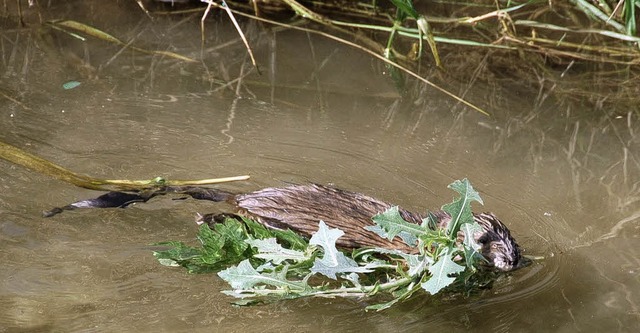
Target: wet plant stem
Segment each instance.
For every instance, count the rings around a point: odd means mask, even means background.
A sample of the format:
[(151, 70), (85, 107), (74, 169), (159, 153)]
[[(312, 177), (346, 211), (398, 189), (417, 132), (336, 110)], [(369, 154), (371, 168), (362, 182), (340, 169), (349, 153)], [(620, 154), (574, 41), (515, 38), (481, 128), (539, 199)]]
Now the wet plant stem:
[(95, 190), (109, 191), (114, 189), (121, 190), (142, 190), (157, 186), (186, 186), (206, 185), (250, 179), (248, 175), (200, 180), (166, 180), (160, 177), (157, 177), (150, 180), (114, 180), (100, 179), (80, 174), (75, 173), (69, 170), (40, 157), (31, 154), (16, 147), (0, 141), (0, 158), (25, 167), (32, 170), (59, 180), (61, 180), (79, 187)]
[[(343, 297), (359, 297), (374, 294), (380, 291), (390, 291), (409, 284), (415, 279), (412, 277), (405, 277), (397, 280), (385, 283), (372, 285), (373, 286), (352, 287), (348, 287), (326, 290), (316, 290), (304, 293), (305, 296), (328, 297), (334, 297), (338, 296)], [(252, 294), (258, 296), (262, 296), (285, 295), (291, 292), (290, 290), (284, 289), (243, 289), (239, 290), (233, 290), (234, 294)]]

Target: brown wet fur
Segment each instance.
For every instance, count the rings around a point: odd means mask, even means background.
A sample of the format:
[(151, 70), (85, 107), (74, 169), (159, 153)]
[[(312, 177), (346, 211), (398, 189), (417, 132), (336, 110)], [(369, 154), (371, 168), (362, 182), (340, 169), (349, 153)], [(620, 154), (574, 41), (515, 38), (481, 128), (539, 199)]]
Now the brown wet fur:
[[(216, 189), (193, 187), (168, 187), (147, 193), (110, 192), (97, 198), (77, 202), (43, 213), (48, 217), (58, 214), (66, 210), (85, 208), (125, 207), (136, 202), (145, 202), (154, 196), (172, 193), (186, 194), (196, 199), (218, 202), (227, 201), (236, 207), (240, 214), (252, 218), (269, 227), (281, 229), (291, 229), (309, 238), (318, 228), (319, 221), (323, 220), (329, 227), (340, 229), (346, 233), (337, 240), (337, 245), (344, 248), (377, 247), (412, 252), (417, 249), (404, 243), (397, 237), (390, 241), (366, 230), (365, 226), (373, 226), (372, 217), (387, 210), (393, 205), (362, 194), (315, 184), (309, 185), (297, 185), (281, 188), (269, 188), (245, 194), (234, 194)], [(520, 248), (506, 226), (492, 213), (474, 213), (473, 218), (481, 227), (483, 231), (474, 233), (473, 238), (481, 247), (480, 251), (488, 265), (503, 271), (508, 271), (519, 267), (523, 264)], [(422, 223), (423, 215), (399, 208), (400, 215), (407, 221), (418, 224)], [(434, 213), (437, 220), (437, 228), (445, 229), (452, 219), (446, 212), (438, 211)], [(199, 215), (198, 222), (211, 224), (221, 221), (226, 214)], [(458, 233), (457, 238), (459, 243), (463, 240), (464, 234)]]
[[(337, 245), (341, 247), (352, 248), (368, 246), (410, 251), (411, 247), (396, 238), (392, 241), (381, 238), (374, 233), (364, 229), (365, 226), (374, 226), (371, 218), (377, 214), (382, 213), (393, 205), (362, 194), (319, 185), (299, 185), (282, 188), (268, 188), (250, 193), (237, 195), (230, 201), (239, 208), (242, 215), (255, 219), (264, 224), (274, 228), (283, 229), (289, 228), (307, 237), (317, 231), (319, 220), (324, 221), (330, 228), (339, 228), (346, 234), (338, 239)], [(422, 216), (400, 208), (400, 213), (405, 220), (418, 224), (422, 222)]]
[[(393, 205), (362, 194), (316, 184), (308, 185), (296, 185), (280, 188), (267, 188), (249, 193), (236, 195), (226, 192), (216, 190), (206, 191), (198, 190), (194, 193), (187, 192), (195, 198), (217, 201), (226, 201), (235, 206), (239, 214), (253, 219), (268, 227), (279, 229), (290, 229), (308, 238), (318, 230), (319, 220), (324, 221), (330, 228), (340, 228), (345, 234), (338, 239), (336, 245), (343, 248), (377, 247), (400, 250), (407, 253), (415, 252), (416, 248), (408, 245), (396, 237), (392, 242), (365, 229), (366, 226), (375, 226), (372, 217), (385, 211)], [(507, 271), (518, 268), (521, 262), (521, 255), (519, 247), (504, 224), (491, 213), (473, 213), (474, 220), (479, 223), (483, 231), (475, 234), (474, 238), (481, 247), (480, 253), (487, 259), (486, 264), (500, 270)], [(423, 215), (399, 208), (400, 215), (408, 222), (422, 224)], [(437, 227), (445, 230), (452, 219), (445, 211), (436, 211)], [(214, 223), (219, 222), (221, 218), (210, 215), (198, 218), (200, 222)], [(458, 241), (463, 240), (459, 232)]]

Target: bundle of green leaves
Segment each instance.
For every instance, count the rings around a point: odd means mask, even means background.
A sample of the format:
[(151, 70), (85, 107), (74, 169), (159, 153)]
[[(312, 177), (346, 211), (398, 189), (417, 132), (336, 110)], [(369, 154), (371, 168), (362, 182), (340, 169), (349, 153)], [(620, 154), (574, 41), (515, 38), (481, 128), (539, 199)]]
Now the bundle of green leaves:
[[(479, 247), (472, 235), (482, 229), (473, 219), (470, 204), (474, 201), (483, 202), (467, 179), (453, 182), (448, 186), (460, 195), (457, 199), (441, 208), (453, 218), (446, 229), (438, 228), (436, 216), (429, 214), (420, 225), (407, 222), (400, 216), (397, 206), (371, 218), (376, 224), (366, 228), (377, 235), (390, 240), (399, 237), (414, 248), (410, 252), (381, 248), (362, 248), (346, 253), (336, 248), (336, 240), (344, 234), (342, 230), (329, 228), (323, 221), (319, 221), (318, 230), (308, 241), (291, 231), (271, 230), (250, 219), (237, 220), (229, 218), (211, 228), (205, 224), (201, 225), (198, 232), (199, 247), (192, 247), (180, 242), (164, 242), (156, 244), (171, 247), (167, 250), (153, 252), (160, 263), (167, 266), (182, 266), (192, 273), (215, 272), (233, 288), (223, 293), (240, 299), (235, 303), (244, 305), (260, 302), (311, 296), (322, 297), (361, 297), (382, 294), (389, 295), (391, 299), (375, 305), (367, 306), (367, 310), (382, 310), (408, 298), (421, 289), (432, 295), (455, 285), (463, 285), (468, 291), (469, 281), (473, 281), (473, 288), (487, 283), (487, 279), (476, 279), (477, 265), (484, 258), (478, 253)], [(465, 235), (463, 242), (457, 241), (459, 230)]]

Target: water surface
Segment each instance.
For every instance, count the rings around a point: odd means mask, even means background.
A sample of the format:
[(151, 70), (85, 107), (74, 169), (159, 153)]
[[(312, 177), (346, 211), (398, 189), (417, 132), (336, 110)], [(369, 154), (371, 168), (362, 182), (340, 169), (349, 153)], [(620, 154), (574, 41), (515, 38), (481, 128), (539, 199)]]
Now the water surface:
[[(550, 96), (542, 104), (537, 91), (515, 93), (507, 87), (466, 86), (466, 97), (494, 114), (492, 119), (466, 109), (437, 92), (411, 82), (402, 98), (381, 64), (356, 51), (321, 38), (291, 31), (269, 32), (256, 25), (249, 25), (264, 74), (257, 75), (231, 27), (222, 19), (210, 23), (205, 63), (187, 64), (167, 58), (134, 53), (93, 40), (88, 42), (89, 63), (102, 69), (86, 74), (67, 63), (69, 51), (85, 59), (85, 45), (57, 32), (52, 43), (23, 30), (3, 31), (5, 56), (0, 67), (0, 88), (20, 98), (25, 107), (2, 98), (0, 139), (75, 171), (105, 178), (149, 179), (155, 176), (192, 179), (251, 174), (251, 180), (222, 186), (232, 191), (251, 191), (267, 186), (315, 182), (361, 192), (416, 210), (436, 209), (454, 196), (445, 186), (457, 179), (468, 177), (486, 202), (476, 210), (492, 211), (506, 222), (527, 254), (543, 257), (531, 266), (500, 278), (492, 289), (475, 296), (422, 296), (378, 314), (363, 312), (370, 300), (304, 299), (252, 307), (234, 307), (220, 291), (229, 287), (215, 275), (188, 275), (182, 270), (162, 267), (153, 259), (151, 243), (168, 240), (195, 241), (194, 213), (228, 210), (224, 205), (162, 198), (126, 209), (72, 211), (44, 220), (40, 212), (100, 193), (74, 187), (0, 160), (0, 259), (0, 331), (209, 331), (244, 332), (289, 330), (302, 331), (561, 331), (633, 331), (640, 328), (640, 245), (638, 229), (640, 218), (640, 165), (637, 115), (614, 109), (609, 115), (581, 111)], [(151, 22), (133, 6), (108, 8), (119, 15), (105, 22), (93, 16), (80, 17), (117, 35), (136, 36), (136, 43), (200, 57), (198, 19), (161, 18)], [(235, 79), (245, 73), (230, 89), (220, 89), (214, 78)], [(81, 80), (81, 87), (63, 91), (63, 82)], [(56, 7), (59, 16), (68, 15), (68, 8)]]

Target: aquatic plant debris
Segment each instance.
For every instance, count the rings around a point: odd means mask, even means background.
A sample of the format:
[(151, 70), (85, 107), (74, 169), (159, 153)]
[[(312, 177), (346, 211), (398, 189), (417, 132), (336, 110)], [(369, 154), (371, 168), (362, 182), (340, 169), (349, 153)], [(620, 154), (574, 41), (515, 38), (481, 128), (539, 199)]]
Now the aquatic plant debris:
[[(453, 202), (441, 207), (453, 217), (448, 229), (434, 229), (433, 216), (427, 217), (420, 226), (403, 220), (396, 206), (371, 218), (376, 225), (366, 228), (374, 233), (370, 237), (399, 238), (414, 248), (408, 252), (379, 248), (365, 248), (347, 252), (339, 250), (336, 246), (336, 241), (345, 234), (342, 230), (328, 227), (323, 221), (319, 221), (317, 230), (308, 241), (290, 230), (285, 231), (269, 229), (253, 220), (229, 218), (211, 228), (205, 223), (200, 226), (197, 236), (201, 246), (193, 247), (180, 242), (165, 242), (156, 244), (170, 248), (155, 251), (154, 255), (163, 266), (183, 266), (191, 273), (217, 272), (218, 276), (233, 288), (222, 293), (238, 298), (236, 304), (245, 305), (303, 297), (372, 297), (378, 294), (382, 299), (381, 303), (368, 306), (367, 310), (384, 310), (401, 301), (408, 299), (421, 290), (433, 295), (448, 289), (452, 292), (482, 288), (491, 282), (479, 276), (483, 271), (475, 269), (481, 257), (477, 252), (479, 248), (472, 235), (482, 228), (473, 220), (470, 206), (473, 201), (483, 202), (467, 179), (453, 182), (449, 187), (460, 195)], [(464, 242), (456, 241), (459, 230), (465, 234)]]
[(73, 89), (81, 85), (81, 82), (77, 81), (69, 81), (65, 83), (62, 86), (64, 90), (68, 90)]

